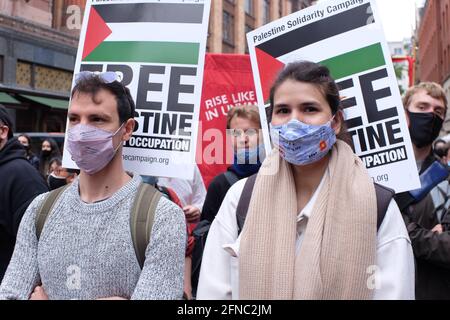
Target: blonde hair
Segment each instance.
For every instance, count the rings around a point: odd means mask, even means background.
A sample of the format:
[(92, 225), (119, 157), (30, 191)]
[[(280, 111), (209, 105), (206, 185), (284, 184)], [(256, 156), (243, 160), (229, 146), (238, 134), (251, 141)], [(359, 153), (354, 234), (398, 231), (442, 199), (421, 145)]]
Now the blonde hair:
[(261, 128), (261, 124), (259, 114), (258, 107), (255, 105), (240, 105), (234, 107), (228, 111), (227, 116), (227, 129), (230, 129), (230, 124), (233, 118), (238, 117), (250, 120), (258, 124), (258, 127)]
[(407, 109), (407, 106), (411, 103), (412, 97), (416, 93), (421, 90), (425, 90), (428, 95), (435, 99), (441, 100), (444, 102), (445, 112), (447, 109), (447, 98), (443, 89), (438, 83), (432, 82), (422, 82), (410, 88), (406, 91), (403, 97), (403, 104), (405, 109)]

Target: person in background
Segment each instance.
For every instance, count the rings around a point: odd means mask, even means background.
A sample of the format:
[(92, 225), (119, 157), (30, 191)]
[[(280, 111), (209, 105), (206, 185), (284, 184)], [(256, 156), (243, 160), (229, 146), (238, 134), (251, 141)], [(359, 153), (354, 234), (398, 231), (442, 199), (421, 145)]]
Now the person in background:
[[(450, 299), (450, 232), (443, 232), (443, 222), (449, 219), (448, 212), (450, 205), (450, 185), (447, 179), (435, 186), (419, 203), (404, 207), (405, 193), (400, 193), (395, 196), (403, 215), (412, 244), (416, 261), (416, 299)], [(447, 100), (444, 90), (439, 84), (431, 82), (422, 82), (408, 89), (404, 94), (403, 103), (409, 125), (409, 129), (418, 171), (420, 175), (436, 161), (440, 161), (433, 155), (433, 142), (439, 135), (448, 109)]]
[(213, 179), (209, 185), (201, 217), (201, 220), (213, 221), (227, 192), (232, 185), (239, 180), (250, 176), (258, 172), (264, 157), (264, 146), (262, 138), (261, 124), (257, 105), (246, 105), (244, 106), (237, 106), (231, 109), (227, 115), (227, 132), (231, 137), (231, 141), (233, 149), (233, 164), (229, 167), (225, 173), (221, 173)]
[(39, 161), (40, 163), (39, 167), (39, 171), (44, 178), (47, 179), (47, 178), (50, 173), (50, 161), (54, 158), (62, 158), (60, 150), (56, 142), (56, 141), (51, 138), (50, 138), (43, 140), (41, 147), (41, 152)]
[[(442, 160), (442, 159), (446, 154), (447, 148), (447, 144), (445, 140), (441, 139), (437, 139), (433, 144), (433, 152), (434, 154), (437, 158)], [(445, 161), (444, 162), (445, 164)]]
[(57, 157), (50, 159), (49, 164), (49, 171), (48, 169), (49, 175), (55, 171), (57, 169), (62, 166), (62, 159), (58, 157)]
[(26, 157), (32, 166), (36, 168), (36, 170), (39, 170), (39, 158), (32, 152), (31, 147), (31, 140), (29, 136), (25, 134), (20, 134), (18, 137), (19, 142), (23, 145), (26, 151)]
[(227, 192), (232, 185), (238, 181), (254, 174), (259, 170), (265, 154), (262, 139), (261, 124), (257, 105), (241, 105), (231, 108), (227, 114), (226, 130), (233, 152), (233, 162), (226, 172), (220, 174), (213, 178), (208, 188), (201, 216), (201, 221), (193, 231), (195, 238), (195, 243), (192, 258), (192, 269), (191, 282), (193, 295), (196, 296), (198, 282), (202, 261), (203, 251), (209, 228), (217, 213)]
[(48, 188), (44, 180), (38, 172), (33, 167), (26, 158), (26, 153), (23, 147), (19, 141), (13, 137), (12, 121), (4, 106), (0, 104), (0, 282), (3, 277), (12, 256), (20, 223), (26, 209), (33, 199), (40, 194), (48, 191)]
[(47, 183), (51, 191), (66, 185), (72, 183), (79, 174), (80, 171), (76, 169), (67, 169), (62, 167), (62, 162), (60, 158), (55, 158), (50, 161), (50, 173), (47, 178)]

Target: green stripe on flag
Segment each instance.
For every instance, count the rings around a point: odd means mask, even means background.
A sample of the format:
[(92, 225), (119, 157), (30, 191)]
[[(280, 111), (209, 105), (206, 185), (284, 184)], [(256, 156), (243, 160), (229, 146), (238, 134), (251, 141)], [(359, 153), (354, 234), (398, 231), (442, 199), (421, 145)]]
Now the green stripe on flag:
[(95, 62), (133, 62), (152, 63), (175, 64), (189, 64), (194, 65), (198, 63), (199, 51), (199, 43), (169, 42), (129, 42), (125, 41), (119, 42), (110, 42), (104, 41), (97, 48), (84, 59), (84, 61)]
[(321, 64), (327, 66), (330, 70), (333, 78), (337, 80), (348, 76), (381, 66), (385, 65), (385, 61), (381, 45), (382, 44), (378, 43), (373, 45), (359, 49), (319, 62)]

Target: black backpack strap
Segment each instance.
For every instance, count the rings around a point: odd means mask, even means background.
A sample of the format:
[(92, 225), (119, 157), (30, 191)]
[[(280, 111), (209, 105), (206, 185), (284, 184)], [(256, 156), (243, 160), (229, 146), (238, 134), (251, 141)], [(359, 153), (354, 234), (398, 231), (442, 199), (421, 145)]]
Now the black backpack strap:
[(36, 234), (38, 241), (42, 232), (43, 228), (48, 217), (52, 211), (55, 203), (60, 196), (63, 192), (70, 184), (66, 185), (51, 191), (48, 194), (40, 207), (36, 216), (35, 224), (36, 230)]
[(236, 211), (236, 215), (238, 228), (238, 235), (239, 235), (243, 228), (249, 206), (250, 201), (252, 193), (255, 183), (257, 175), (258, 174), (253, 174), (255, 175), (250, 176), (245, 183), (243, 190), (240, 197)]
[(142, 270), (145, 260), (145, 252), (150, 239), (156, 208), (162, 194), (152, 186), (145, 183), (141, 183), (138, 188), (131, 212), (130, 219), (131, 235), (137, 259)]
[(239, 178), (234, 172), (230, 171), (226, 171), (224, 174), (225, 177), (227, 181), (230, 185), (230, 186), (237, 182), (239, 179)]
[(378, 231), (380, 227), (385, 216), (386, 212), (393, 197), (395, 193), (394, 190), (391, 189), (381, 185), (374, 183), (375, 191), (376, 191), (377, 207), (377, 231)]

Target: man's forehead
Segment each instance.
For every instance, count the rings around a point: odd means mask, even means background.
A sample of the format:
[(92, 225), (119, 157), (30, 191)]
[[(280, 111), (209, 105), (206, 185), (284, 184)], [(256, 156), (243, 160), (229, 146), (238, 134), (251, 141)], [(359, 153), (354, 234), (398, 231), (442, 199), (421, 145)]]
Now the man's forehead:
[(106, 90), (102, 90), (103, 92), (100, 91), (94, 94), (90, 93), (79, 92), (74, 94), (71, 101), (68, 112), (71, 113), (79, 111), (85, 107), (89, 107), (92, 112), (99, 113), (105, 113), (110, 114), (112, 110), (117, 107), (117, 103), (114, 95), (110, 93)]
[(428, 93), (425, 89), (420, 89), (414, 94), (412, 98), (417, 102), (423, 101), (424, 102), (428, 102), (434, 104), (438, 104), (443, 107), (445, 108), (445, 104), (443, 100), (444, 99), (435, 98)]
[(88, 92), (78, 91), (73, 94), (72, 101), (74, 100), (78, 101), (81, 100), (85, 101), (88, 100), (95, 103), (95, 104), (99, 104), (105, 101), (114, 101), (116, 100), (114, 94), (105, 89), (102, 88), (95, 92)]

